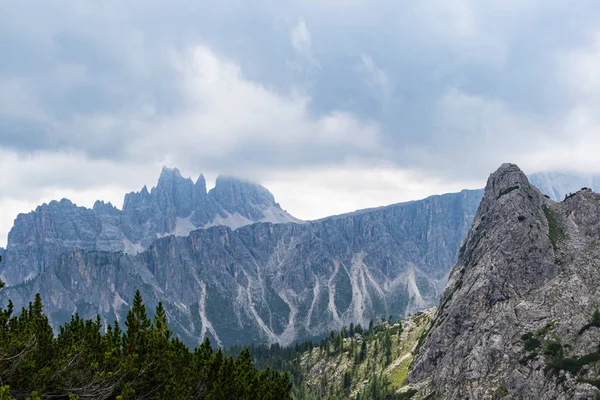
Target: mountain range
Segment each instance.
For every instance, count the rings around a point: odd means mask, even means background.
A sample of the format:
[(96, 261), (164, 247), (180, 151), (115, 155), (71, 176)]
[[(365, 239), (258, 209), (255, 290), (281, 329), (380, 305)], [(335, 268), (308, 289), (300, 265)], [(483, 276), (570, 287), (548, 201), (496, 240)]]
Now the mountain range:
[(275, 201), (273, 195), (262, 186), (230, 177), (218, 177), (214, 188), (207, 192), (205, 179), (202, 174), (195, 182), (182, 176), (179, 170), (164, 167), (155, 187), (149, 191), (145, 186), (138, 192), (132, 192), (125, 195), (122, 211), (110, 204), (98, 200), (91, 209), (77, 206), (67, 199), (39, 206), (35, 211), (25, 214), (19, 214), (9, 235), (7, 249), (3, 251), (5, 260), (0, 270), (0, 278), (10, 284), (19, 283), (36, 277), (63, 253), (78, 249), (129, 253), (136, 254), (146, 249), (156, 239), (167, 235), (186, 236), (193, 230), (216, 225), (224, 225), (235, 229), (258, 221), (271, 222), (301, 222), (282, 209)]
[[(5, 303), (9, 297), (19, 307), (28, 303), (36, 292), (42, 293), (52, 325), (58, 326), (76, 312), (85, 317), (100, 315), (103, 321), (122, 320), (138, 287), (151, 310), (159, 300), (165, 304), (170, 326), (188, 345), (195, 345), (207, 335), (220, 345), (267, 343), (289, 344), (298, 340), (322, 336), (351, 322), (365, 324), (371, 319), (390, 314), (402, 316), (436, 304), (483, 195), (483, 190), (465, 191), (302, 223), (282, 209), (267, 190), (261, 186), (231, 178), (217, 178), (216, 187), (207, 192), (203, 175), (196, 182), (182, 177), (178, 170), (164, 168), (155, 188), (126, 195), (122, 210), (98, 201), (92, 209), (78, 207), (67, 200), (45, 204), (28, 214), (19, 214), (9, 235), (7, 250), (0, 250), (4, 260), (0, 267), (0, 277), (11, 284), (1, 293), (0, 302)], [(556, 196), (569, 189), (560, 176), (548, 174), (539, 178), (551, 195)], [(553, 179), (562, 184), (552, 186)]]

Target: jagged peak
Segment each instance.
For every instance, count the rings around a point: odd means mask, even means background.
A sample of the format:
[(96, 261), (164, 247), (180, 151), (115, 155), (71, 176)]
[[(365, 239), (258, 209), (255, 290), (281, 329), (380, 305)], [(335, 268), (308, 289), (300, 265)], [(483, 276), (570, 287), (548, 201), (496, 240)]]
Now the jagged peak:
[(93, 210), (99, 211), (101, 210), (108, 211), (112, 211), (119, 210), (109, 201), (110, 202), (105, 202), (101, 200), (97, 200), (94, 204), (93, 206)]
[(206, 184), (206, 180), (203, 174), (201, 173), (197, 179), (194, 185), (196, 187), (196, 191), (200, 193), (202, 195), (206, 195), (207, 193)]
[(43, 203), (40, 207), (39, 205), (38, 210), (41, 206), (42, 208), (47, 207), (68, 207), (77, 206), (72, 201), (66, 198), (62, 198), (60, 201), (54, 200), (53, 200), (48, 203)]
[(505, 196), (520, 189), (527, 192), (531, 197), (532, 193), (538, 193), (541, 197), (541, 193), (529, 182), (528, 178), (522, 170), (517, 165), (509, 163), (504, 163), (493, 173), (488, 178), (482, 203), (489, 204), (501, 199), (504, 199), (501, 201), (506, 201), (506, 198), (511, 198)]
[(180, 170), (176, 167), (171, 168), (164, 165), (163, 166), (161, 170), (161, 176), (182, 176)]
[(184, 178), (178, 168), (170, 168), (163, 166), (156, 188), (162, 187), (163, 186), (172, 184), (173, 182), (182, 181), (189, 181), (189, 183), (193, 185), (191, 178)]

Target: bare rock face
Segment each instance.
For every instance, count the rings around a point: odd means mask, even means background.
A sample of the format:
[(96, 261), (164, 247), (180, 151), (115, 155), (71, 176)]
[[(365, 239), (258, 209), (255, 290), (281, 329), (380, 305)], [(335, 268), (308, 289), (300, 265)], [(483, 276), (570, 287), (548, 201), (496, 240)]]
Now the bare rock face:
[[(70, 318), (74, 312), (93, 319), (98, 313), (105, 324), (124, 319), (136, 289), (140, 289), (150, 311), (160, 299), (165, 306), (170, 326), (185, 343), (196, 346), (205, 336), (218, 344), (280, 343), (286, 345), (298, 340), (319, 337), (350, 323), (368, 325), (370, 319), (392, 315), (396, 318), (436, 304), (460, 245), (469, 228), (481, 196), (481, 191), (463, 191), (400, 204), (333, 217), (302, 224), (290, 223), (281, 224), (257, 223), (236, 229), (218, 226), (192, 231), (187, 237), (171, 235), (154, 240), (146, 250), (135, 255), (131, 253), (76, 250), (58, 255), (42, 273), (27, 283), (9, 286), (0, 292), (0, 304), (5, 304), (10, 297), (17, 309), (31, 301), (36, 292), (40, 292), (52, 324), (56, 327)], [(234, 209), (247, 218), (258, 218), (250, 209), (239, 209), (236, 204), (252, 204), (257, 197), (262, 203), (273, 200), (263, 189), (249, 187), (243, 183), (229, 182), (227, 188), (214, 194), (229, 216)], [(150, 198), (151, 193), (141, 195)]]
[(182, 177), (178, 169), (171, 169), (164, 167), (156, 186), (149, 191), (145, 186), (140, 192), (126, 194), (122, 211), (109, 204), (97, 201), (92, 209), (77, 206), (67, 199), (44, 204), (31, 213), (19, 215), (10, 233), (4, 261), (0, 266), (0, 278), (11, 284), (18, 284), (34, 278), (47, 268), (57, 258), (66, 252), (77, 250), (121, 252), (136, 254), (146, 249), (156, 239), (167, 235), (186, 236), (193, 230), (216, 225), (222, 225), (235, 228), (261, 221), (277, 223), (290, 222), (301, 222), (283, 210), (275, 201), (272, 194), (262, 186), (233, 178), (218, 178), (216, 186), (207, 194), (205, 180), (202, 174), (194, 184), (191, 179)]
[(423, 338), (409, 377), (410, 384), (419, 389), (418, 398), (464, 399), (595, 399), (598, 393), (599, 372), (600, 314), (593, 318), (594, 311), (600, 307), (600, 195), (584, 189), (559, 204), (550, 200), (528, 182), (527, 178), (515, 165), (505, 164), (489, 178), (484, 195), (469, 233), (461, 249), (431, 326)]

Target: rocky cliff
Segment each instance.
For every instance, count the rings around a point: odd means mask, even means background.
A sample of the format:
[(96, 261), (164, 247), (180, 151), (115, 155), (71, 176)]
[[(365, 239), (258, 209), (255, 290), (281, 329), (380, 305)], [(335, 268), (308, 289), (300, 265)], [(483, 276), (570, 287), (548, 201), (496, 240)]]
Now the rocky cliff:
[(143, 251), (157, 238), (169, 235), (185, 236), (195, 229), (217, 225), (223, 225), (235, 228), (259, 221), (274, 222), (300, 222), (279, 207), (272, 194), (262, 186), (232, 178), (219, 177), (214, 188), (207, 193), (205, 180), (202, 174), (195, 183), (190, 179), (182, 177), (178, 169), (163, 168), (157, 185), (149, 191), (145, 186), (140, 192), (126, 194), (122, 210), (98, 200), (92, 209), (77, 206), (67, 199), (44, 204), (31, 213), (19, 215), (9, 234), (5, 260), (0, 266), (0, 278), (11, 284), (17, 284), (33, 278), (43, 271), (63, 253), (79, 249), (117, 252), (121, 251), (134, 254)]
[(419, 390), (418, 398), (464, 399), (595, 399), (600, 392), (599, 373), (600, 313), (594, 313), (600, 306), (600, 195), (584, 189), (559, 204), (544, 197), (515, 165), (505, 164), (489, 178), (484, 196), (452, 272), (433, 321), (423, 338), (408, 381)]
[[(29, 282), (8, 287), (2, 291), (1, 302), (11, 298), (17, 307), (27, 303), (38, 290), (42, 295), (52, 322), (56, 326), (77, 312), (87, 318), (100, 314), (103, 320), (123, 319), (135, 290), (139, 287), (151, 310), (160, 299), (166, 306), (170, 325), (187, 344), (194, 345), (206, 335), (222, 345), (274, 342), (288, 344), (300, 339), (324, 335), (352, 322), (367, 325), (371, 318), (393, 315), (397, 317), (436, 304), (460, 245), (470, 225), (481, 196), (481, 191), (465, 191), (334, 217), (303, 224), (256, 223), (235, 230), (222, 226), (193, 231), (188, 237), (169, 236), (156, 240), (142, 253), (68, 251), (58, 256), (40, 275)], [(231, 201), (223, 209), (231, 214), (234, 204), (258, 197), (254, 190), (240, 191), (232, 181), (231, 188), (214, 194)]]

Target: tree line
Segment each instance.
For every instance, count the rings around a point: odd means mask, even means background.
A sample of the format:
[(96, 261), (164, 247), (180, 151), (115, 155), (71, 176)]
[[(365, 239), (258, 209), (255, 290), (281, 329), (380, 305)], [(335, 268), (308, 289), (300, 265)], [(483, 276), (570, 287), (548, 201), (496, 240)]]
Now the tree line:
[[(214, 351), (208, 339), (192, 351), (169, 331), (164, 306), (159, 302), (153, 319), (148, 318), (140, 292), (136, 291), (132, 305), (123, 328), (117, 321), (103, 329), (99, 316), (94, 320), (84, 320), (76, 313), (55, 335), (47, 317), (43, 312), (43, 303), (40, 295), (16, 316), (10, 299), (6, 308), (0, 308), (0, 399), (115, 399), (119, 400), (138, 399), (263, 399), (268, 400), (291, 399), (290, 393), (292, 385), (289, 376), (266, 367), (261, 373), (254, 365), (249, 350), (243, 350), (235, 357), (225, 355), (221, 349)], [(0, 280), (0, 290), (5, 284)]]

